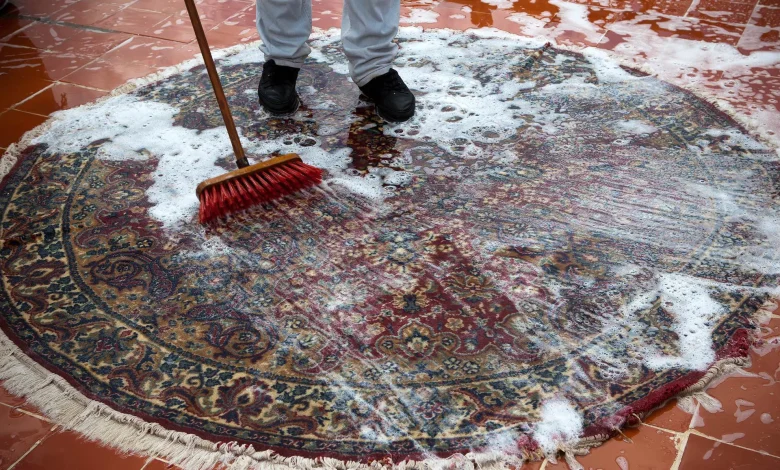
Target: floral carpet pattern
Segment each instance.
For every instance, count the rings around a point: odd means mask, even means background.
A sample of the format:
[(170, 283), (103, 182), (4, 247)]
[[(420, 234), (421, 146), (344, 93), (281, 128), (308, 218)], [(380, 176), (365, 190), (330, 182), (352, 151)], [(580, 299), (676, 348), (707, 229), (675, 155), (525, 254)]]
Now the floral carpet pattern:
[[(298, 83), (304, 107), (290, 117), (271, 117), (258, 109), (255, 93), (260, 65), (251, 51), (221, 61), (221, 74), (233, 112), (250, 149), (296, 153), (327, 170), (324, 185), (204, 228), (189, 207), (177, 221), (153, 216), (160, 199), (149, 195), (164, 171), (161, 157), (148, 147), (102, 139), (61, 147), (43, 137), (27, 148), (0, 188), (0, 327), (30, 356), (89, 396), (121, 411), (214, 440), (250, 443), (285, 455), (330, 456), (353, 460), (390, 456), (400, 458), (495, 448), (515, 453), (544, 446), (542, 407), (552, 401), (566, 402), (582, 421), (580, 436), (556, 436), (558, 440), (609, 434), (701, 379), (716, 360), (745, 355), (754, 312), (779, 285), (776, 253), (780, 169), (775, 152), (750, 138), (728, 116), (689, 93), (638, 72), (576, 53), (524, 43), (510, 38), (439, 32), (401, 40), (398, 70), (418, 93), (418, 115), (406, 124), (383, 124), (347, 77), (337, 40), (321, 37)], [(131, 100), (175, 107), (172, 126), (202, 136), (222, 125), (206, 74), (198, 67), (133, 91)], [(229, 155), (221, 155), (215, 172), (233, 168)], [(86, 126), (64, 113), (60, 122)], [(183, 153), (177, 170), (185, 174), (188, 163)]]

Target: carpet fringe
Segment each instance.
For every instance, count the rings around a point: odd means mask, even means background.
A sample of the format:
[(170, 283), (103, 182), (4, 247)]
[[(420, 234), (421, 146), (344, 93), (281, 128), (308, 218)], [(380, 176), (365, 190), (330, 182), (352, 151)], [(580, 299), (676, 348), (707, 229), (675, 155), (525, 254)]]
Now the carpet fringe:
[(499, 470), (521, 466), (527, 460), (541, 460), (544, 456), (537, 452), (528, 452), (521, 456), (505, 454), (500, 452), (472, 452), (465, 454), (455, 454), (447, 458), (432, 457), (417, 461), (406, 460), (397, 463), (376, 461), (367, 463), (330, 458), (284, 457), (270, 450), (257, 451), (251, 446), (238, 444), (234, 442), (224, 443), (211, 442), (191, 434), (167, 429), (156, 423), (147, 422), (138, 417), (119, 412), (102, 403), (89, 399), (74, 388), (63, 378), (50, 372), (23, 353), (4, 333), (0, 330), (0, 381), (11, 394), (24, 398), (26, 402), (39, 409), (44, 416), (63, 430), (73, 431), (85, 439), (103, 444), (125, 454), (132, 454), (159, 458), (187, 470), (212, 470), (218, 463), (230, 470)]

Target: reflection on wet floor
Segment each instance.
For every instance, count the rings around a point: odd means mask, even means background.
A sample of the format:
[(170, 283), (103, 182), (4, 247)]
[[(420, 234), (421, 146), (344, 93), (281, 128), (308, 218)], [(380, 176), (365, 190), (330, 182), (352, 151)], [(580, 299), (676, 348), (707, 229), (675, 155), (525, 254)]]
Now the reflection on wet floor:
[(396, 147), (397, 138), (384, 132), (384, 121), (375, 114), (373, 105), (362, 103), (355, 111), (357, 119), (350, 124), (346, 146), (351, 149), (352, 167), (359, 171), (364, 172), (370, 167), (382, 167), (387, 166), (387, 162), (400, 155)]

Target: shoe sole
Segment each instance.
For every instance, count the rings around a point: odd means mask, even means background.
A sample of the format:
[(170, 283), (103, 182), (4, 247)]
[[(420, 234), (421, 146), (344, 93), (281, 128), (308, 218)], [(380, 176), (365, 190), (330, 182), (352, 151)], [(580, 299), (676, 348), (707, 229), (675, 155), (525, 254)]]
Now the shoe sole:
[(414, 114), (405, 118), (392, 118), (383, 114), (383, 113), (379, 111), (379, 109), (375, 107), (375, 111), (378, 116), (384, 120), (389, 123), (396, 124), (406, 122), (411, 119), (414, 115)]
[(289, 115), (294, 113), (300, 108), (301, 102), (298, 96), (296, 95), (295, 101), (293, 106), (288, 110), (287, 109), (283, 110), (279, 110), (273, 109), (263, 102), (263, 101), (259, 96), (258, 99), (259, 103), (266, 111), (275, 116), (282, 116)]

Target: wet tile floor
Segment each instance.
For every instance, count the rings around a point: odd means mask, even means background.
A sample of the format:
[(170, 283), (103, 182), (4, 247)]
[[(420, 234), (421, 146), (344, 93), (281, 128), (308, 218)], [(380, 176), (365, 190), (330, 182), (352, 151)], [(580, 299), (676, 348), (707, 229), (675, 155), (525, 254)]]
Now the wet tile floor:
[[(661, 78), (722, 100), (742, 114), (760, 122), (770, 137), (780, 131), (780, 0), (521, 0), (402, 0), (402, 25), (429, 28), (495, 28), (523, 35), (548, 38), (575, 49), (590, 46), (613, 51), (637, 66), (649, 65)], [(198, 51), (182, 0), (10, 0), (0, 12), (0, 152), (19, 139), (25, 132), (44, 122), (50, 113), (93, 101), (126, 82), (193, 57)], [(708, 410), (700, 406), (690, 415), (671, 402), (640, 425), (578, 459), (586, 469), (780, 469), (780, 309), (761, 329), (762, 340), (751, 350), (752, 366), (746, 372), (723, 380), (707, 392), (721, 404)], [(161, 460), (122, 455), (57, 429), (42, 416), (0, 387), (0, 469), (173, 469)], [(253, 0), (199, 0), (199, 8), (212, 48), (224, 47), (257, 40)], [(341, 0), (313, 0), (314, 26), (325, 29), (340, 26)], [(566, 468), (566, 463), (546, 463), (527, 464), (526, 468)]]

